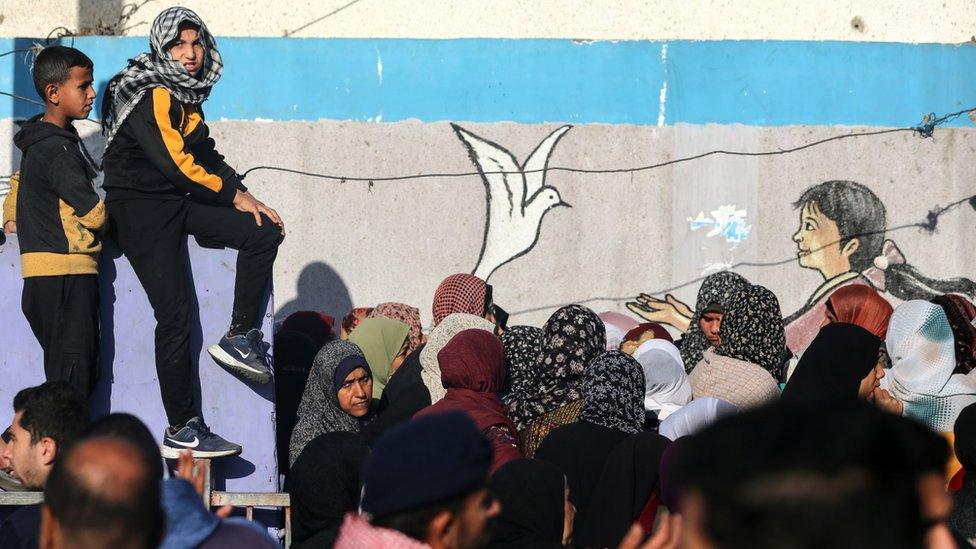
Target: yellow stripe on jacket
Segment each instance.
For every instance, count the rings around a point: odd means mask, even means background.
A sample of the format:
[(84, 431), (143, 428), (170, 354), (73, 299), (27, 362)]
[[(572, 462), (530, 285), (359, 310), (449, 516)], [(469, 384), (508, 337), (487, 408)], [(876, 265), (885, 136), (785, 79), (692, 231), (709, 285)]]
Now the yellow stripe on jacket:
[(186, 151), (183, 136), (179, 129), (173, 127), (169, 114), (172, 100), (168, 91), (164, 88), (154, 88), (152, 97), (155, 122), (158, 127), (167, 150), (174, 163), (185, 177), (215, 192), (222, 190), (223, 182), (219, 176), (210, 173), (197, 163), (192, 153)]
[(19, 184), (20, 172), (18, 171), (12, 175), (9, 182), (10, 186), (10, 190), (3, 203), (2, 212), (2, 225), (6, 225), (7, 221), (12, 221), (16, 222), (16, 203)]

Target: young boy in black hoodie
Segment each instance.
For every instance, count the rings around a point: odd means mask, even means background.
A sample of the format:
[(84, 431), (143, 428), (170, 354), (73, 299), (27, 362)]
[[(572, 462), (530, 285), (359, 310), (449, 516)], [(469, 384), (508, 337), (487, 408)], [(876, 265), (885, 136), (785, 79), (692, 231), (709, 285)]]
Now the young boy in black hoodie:
[(88, 118), (96, 94), (93, 85), (93, 63), (85, 54), (74, 48), (51, 45), (40, 52), (35, 61), (32, 75), (36, 91), (45, 102), (45, 112), (28, 120), (14, 137), (15, 144), (23, 152), (18, 185), (14, 180), (15, 211), (5, 208), (5, 220), (15, 221), (20, 245), (22, 275), (24, 279), (22, 309), (44, 352), (44, 368), (47, 381), (61, 380), (69, 382), (87, 396), (97, 380), (99, 336), (97, 265), (101, 244), (98, 233), (106, 223), (106, 210), (91, 182), (96, 174), (82, 148), (83, 144), (71, 122)]

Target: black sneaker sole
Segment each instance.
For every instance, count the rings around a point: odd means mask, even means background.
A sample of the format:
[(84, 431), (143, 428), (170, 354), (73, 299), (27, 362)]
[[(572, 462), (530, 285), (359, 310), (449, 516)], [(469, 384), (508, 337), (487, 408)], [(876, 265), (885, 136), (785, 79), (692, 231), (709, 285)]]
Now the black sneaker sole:
[(249, 380), (262, 384), (268, 384), (271, 380), (271, 375), (270, 371), (259, 371), (236, 359), (221, 348), (217, 343), (208, 347), (208, 352), (216, 363), (232, 373), (237, 374)]
[(193, 458), (214, 458), (234, 456), (242, 453), (241, 449), (218, 451), (200, 451), (189, 448), (182, 448), (172, 447), (164, 444), (159, 446), (163, 459), (178, 459), (181, 451), (186, 450), (191, 450)]

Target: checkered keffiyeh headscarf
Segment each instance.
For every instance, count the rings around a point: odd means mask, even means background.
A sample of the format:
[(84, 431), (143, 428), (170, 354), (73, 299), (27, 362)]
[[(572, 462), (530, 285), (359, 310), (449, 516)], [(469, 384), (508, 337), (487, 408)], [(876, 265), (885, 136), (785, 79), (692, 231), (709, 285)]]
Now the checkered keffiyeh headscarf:
[[(108, 84), (102, 112), (103, 131), (107, 134), (106, 151), (111, 144), (117, 131), (147, 90), (163, 86), (179, 101), (186, 104), (201, 104), (207, 99), (213, 85), (220, 79), (223, 65), (215, 40), (200, 17), (193, 11), (183, 7), (172, 7), (161, 12), (153, 22), (150, 35), (150, 51), (129, 60), (128, 66), (113, 77)], [(179, 27), (185, 21), (198, 27), (199, 36), (204, 48), (204, 57), (201, 70), (197, 75), (190, 75), (178, 60), (171, 59), (166, 47), (179, 36)]]
[(433, 302), (433, 317), (435, 325), (439, 324), (442, 320), (451, 314), (458, 313), (470, 314), (475, 316), (484, 317), (486, 313), (486, 299), (488, 288), (486, 282), (473, 275), (460, 273), (449, 276), (442, 281), (435, 292)]

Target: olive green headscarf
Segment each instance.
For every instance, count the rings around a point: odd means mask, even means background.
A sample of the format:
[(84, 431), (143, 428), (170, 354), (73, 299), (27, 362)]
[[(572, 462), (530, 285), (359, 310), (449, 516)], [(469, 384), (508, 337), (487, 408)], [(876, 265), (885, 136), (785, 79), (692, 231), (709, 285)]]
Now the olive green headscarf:
[(391, 375), (391, 365), (402, 347), (410, 329), (409, 325), (396, 320), (385, 318), (368, 318), (361, 321), (349, 336), (349, 341), (356, 344), (362, 351), (369, 365), (373, 379), (373, 398), (380, 398)]

